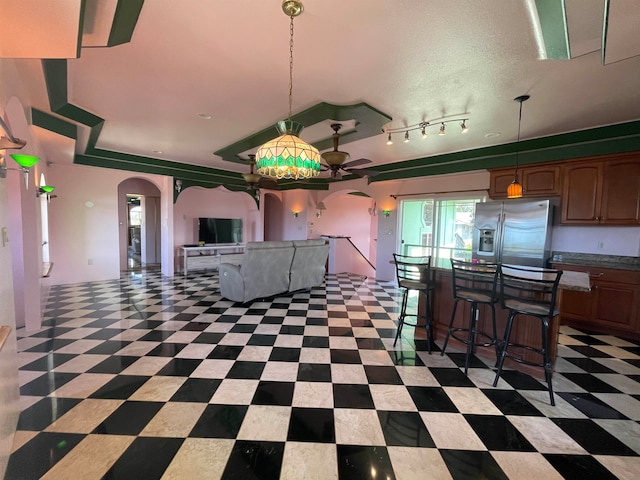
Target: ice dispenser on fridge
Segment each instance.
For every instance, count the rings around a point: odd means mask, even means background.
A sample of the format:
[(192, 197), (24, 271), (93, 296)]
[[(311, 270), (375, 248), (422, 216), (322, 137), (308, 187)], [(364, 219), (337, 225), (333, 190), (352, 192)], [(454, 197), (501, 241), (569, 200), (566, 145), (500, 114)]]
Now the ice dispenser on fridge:
[(483, 253), (494, 253), (494, 241), (495, 229), (481, 229), (479, 233), (478, 253), (482, 254)]

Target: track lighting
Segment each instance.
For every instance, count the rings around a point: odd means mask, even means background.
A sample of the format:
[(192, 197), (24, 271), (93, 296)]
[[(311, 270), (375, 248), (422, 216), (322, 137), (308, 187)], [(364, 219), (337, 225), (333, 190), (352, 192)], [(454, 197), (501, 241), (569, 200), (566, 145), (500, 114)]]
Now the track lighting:
[(449, 119), (432, 121), (424, 121), (411, 126), (393, 129), (394, 128), (383, 128), (381, 132), (387, 134), (387, 138), (386, 145), (392, 145), (393, 143), (392, 134), (400, 133), (404, 133), (404, 142), (406, 143), (410, 141), (410, 132), (412, 131), (419, 130), (423, 139), (427, 138), (428, 134), (427, 129), (430, 127), (435, 127), (440, 125), (438, 135), (445, 135), (446, 123), (457, 122), (461, 129), (461, 133), (466, 133), (469, 129), (466, 123), (469, 118), (454, 118)]

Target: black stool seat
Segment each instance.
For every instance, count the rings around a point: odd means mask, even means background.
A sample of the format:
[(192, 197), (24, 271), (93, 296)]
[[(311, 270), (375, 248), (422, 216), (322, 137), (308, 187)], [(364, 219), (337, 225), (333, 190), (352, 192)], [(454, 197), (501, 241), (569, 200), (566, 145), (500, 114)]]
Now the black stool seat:
[[(498, 360), (497, 371), (493, 384), (495, 388), (501, 374), (505, 358), (508, 357), (519, 363), (534, 366), (543, 367), (550, 397), (550, 404), (555, 406), (552, 383), (552, 360), (550, 356), (550, 321), (560, 313), (556, 307), (556, 300), (559, 281), (563, 272), (559, 270), (504, 265), (500, 269), (500, 297), (503, 308), (508, 309), (509, 313), (501, 350)], [(541, 324), (541, 347), (537, 348), (533, 346), (516, 343), (511, 343), (510, 338), (514, 322), (519, 315), (527, 315), (537, 318)], [(541, 362), (533, 362), (525, 359), (515, 353), (515, 349), (533, 352), (541, 357)]]
[[(498, 301), (497, 290), (498, 264), (492, 263), (479, 264), (455, 259), (451, 258), (454, 305), (450, 321), (441, 354), (444, 354), (451, 336), (466, 345), (465, 369), (466, 376), (474, 347), (479, 346), (496, 346), (496, 357), (498, 353), (498, 342), (496, 333), (495, 306)], [(484, 332), (477, 329), (477, 312), (480, 304), (489, 305), (492, 315), (492, 335), (488, 335)], [(456, 312), (459, 301), (469, 302), (471, 306), (470, 316), (468, 326), (464, 327), (453, 327)], [(478, 337), (487, 340), (481, 342)], [(464, 333), (464, 337), (458, 333)]]
[[(430, 355), (433, 340), (432, 337), (432, 321), (431, 302), (432, 294), (435, 289), (435, 283), (432, 277), (430, 256), (408, 256), (397, 254), (393, 254), (396, 272), (398, 286), (403, 290), (403, 294), (396, 335), (394, 341), (394, 347), (401, 334), (402, 329), (405, 324), (412, 326), (418, 325), (420, 319), (424, 319), (427, 336), (427, 347)], [(415, 315), (407, 313), (408, 294), (412, 290), (418, 292), (418, 296), (422, 293), (425, 298), (425, 305), (426, 310), (425, 315), (419, 315), (417, 306)], [(415, 321), (407, 321), (407, 317), (414, 317)]]

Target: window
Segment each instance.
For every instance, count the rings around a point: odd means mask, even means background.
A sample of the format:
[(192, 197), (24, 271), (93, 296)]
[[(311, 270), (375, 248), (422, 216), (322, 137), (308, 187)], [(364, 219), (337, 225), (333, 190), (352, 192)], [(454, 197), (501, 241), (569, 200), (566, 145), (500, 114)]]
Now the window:
[(401, 202), (401, 245), (400, 252), (404, 255), (431, 255), (433, 267), (450, 268), (450, 258), (471, 260), (475, 204), (484, 200), (480, 198), (441, 198), (434, 199), (406, 200)]

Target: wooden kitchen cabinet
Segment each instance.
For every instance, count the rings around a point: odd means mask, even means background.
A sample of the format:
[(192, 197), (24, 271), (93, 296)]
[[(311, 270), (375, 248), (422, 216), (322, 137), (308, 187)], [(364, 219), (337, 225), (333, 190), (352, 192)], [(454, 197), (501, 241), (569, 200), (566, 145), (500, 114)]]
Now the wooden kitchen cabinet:
[[(544, 197), (560, 195), (560, 174), (561, 166), (556, 164), (546, 165), (519, 166), (518, 173), (519, 179), (523, 186), (523, 197)], [(507, 188), (514, 178), (514, 167), (508, 167), (510, 168), (490, 169), (490, 186), (489, 193), (490, 197), (496, 199), (507, 198)]]
[(632, 338), (640, 339), (640, 271), (634, 271), (572, 265), (554, 264), (554, 268), (565, 270), (581, 271), (589, 273), (591, 284), (591, 292), (563, 291), (560, 308), (562, 323), (581, 329)]
[(633, 153), (607, 157), (592, 161), (584, 162), (569, 163), (563, 166), (562, 213), (561, 223), (565, 224), (600, 225), (640, 225), (640, 157), (639, 153)]

